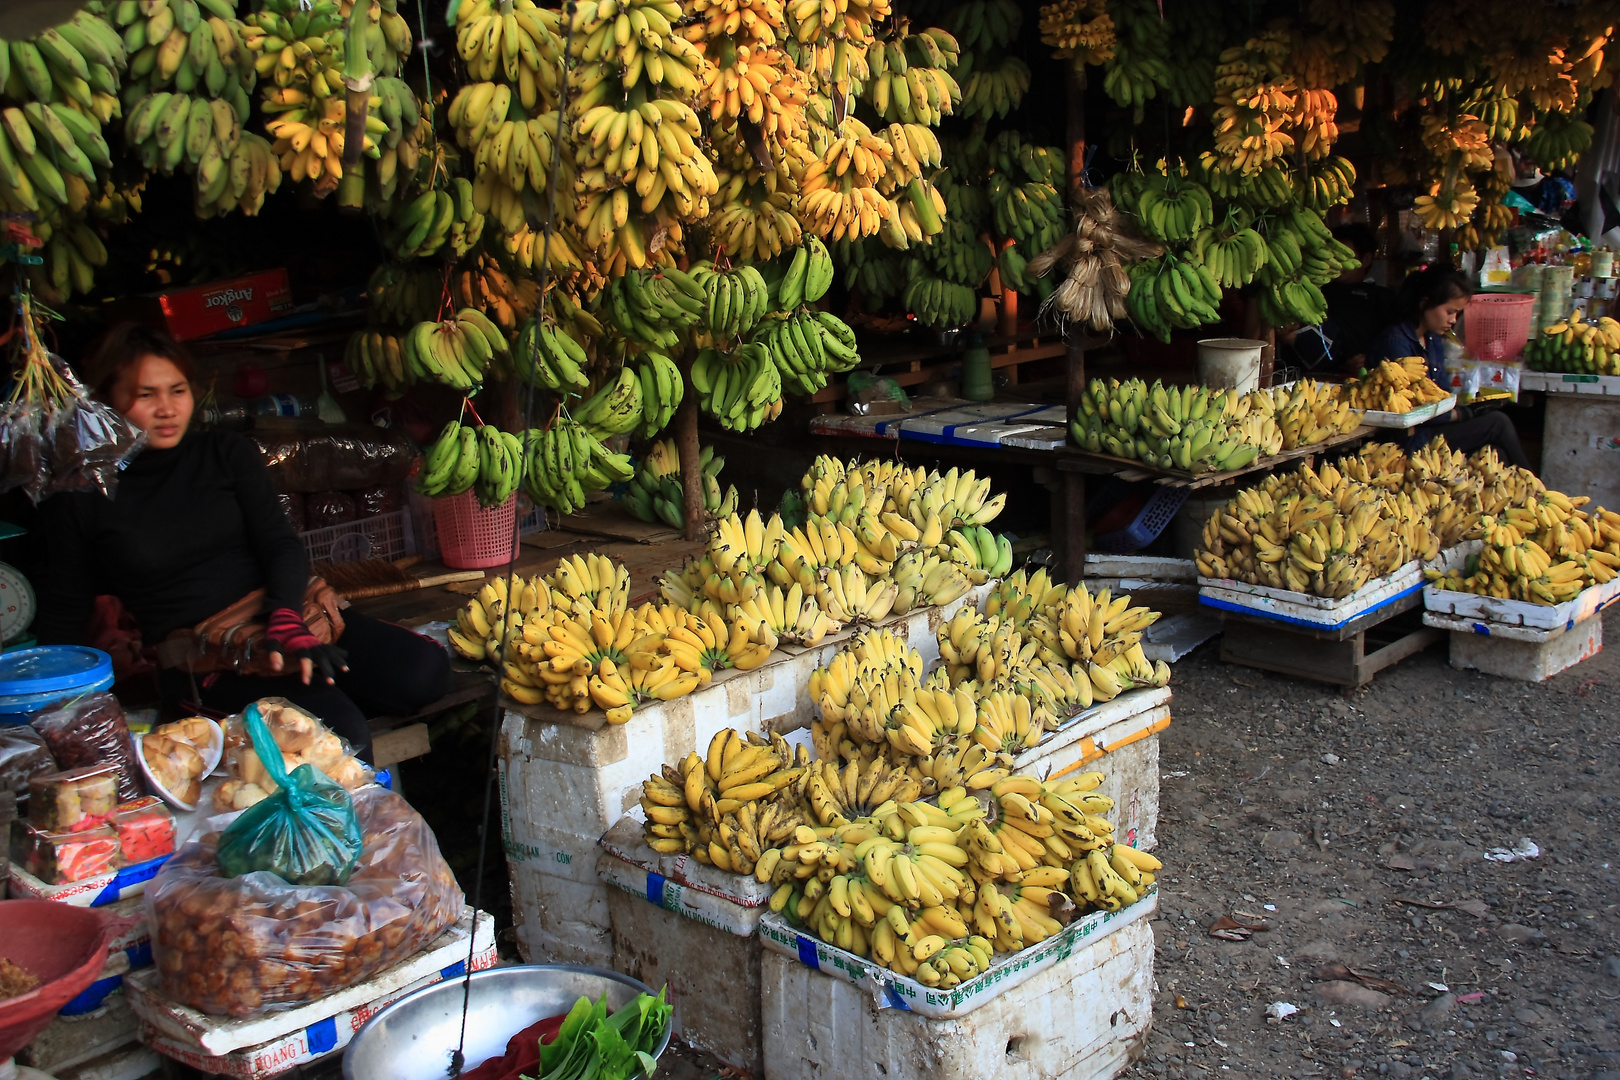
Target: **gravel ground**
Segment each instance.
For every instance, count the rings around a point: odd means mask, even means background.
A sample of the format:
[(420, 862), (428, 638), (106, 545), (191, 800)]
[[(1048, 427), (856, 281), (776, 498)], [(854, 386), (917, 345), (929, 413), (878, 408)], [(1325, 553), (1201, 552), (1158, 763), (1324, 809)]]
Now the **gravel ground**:
[[(1135, 1080), (1188, 1077), (1385, 1076), (1434, 1080), (1494, 1076), (1620, 1080), (1620, 842), (1615, 832), (1620, 746), (1613, 723), (1620, 706), (1620, 649), (1610, 649), (1541, 685), (1449, 669), (1444, 644), (1380, 673), (1371, 685), (1353, 693), (1221, 663), (1213, 642), (1175, 666), (1173, 722), (1161, 741), (1160, 896), (1154, 1027), (1145, 1056), (1127, 1075)], [(1272, 924), (1245, 941), (1216, 940), (1207, 931), (1219, 916), (1238, 912)], [(1540, 857), (1490, 862), (1492, 849), (1512, 849), (1528, 837)], [(1281, 1021), (1265, 1015), (1275, 1001), (1300, 1010)], [(1620, 617), (1609, 618), (1607, 630), (1620, 636)]]

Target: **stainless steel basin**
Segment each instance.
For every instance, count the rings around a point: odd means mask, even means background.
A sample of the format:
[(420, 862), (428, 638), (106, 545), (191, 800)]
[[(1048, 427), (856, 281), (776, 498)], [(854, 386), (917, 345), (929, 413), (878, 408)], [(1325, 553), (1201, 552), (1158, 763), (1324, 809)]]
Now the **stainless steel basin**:
[[(452, 1053), (460, 1040), (464, 990), (468, 994), (464, 1072), (504, 1053), (510, 1037), (540, 1020), (568, 1012), (581, 995), (595, 1000), (605, 993), (610, 1013), (650, 988), (633, 978), (608, 970), (573, 965), (530, 965), (495, 968), (475, 973), (468, 980), (459, 977), (431, 985), (402, 998), (382, 1010), (358, 1031), (343, 1053), (344, 1080), (446, 1080)], [(668, 1045), (670, 1033), (667, 1029), (652, 1055), (658, 1058)]]

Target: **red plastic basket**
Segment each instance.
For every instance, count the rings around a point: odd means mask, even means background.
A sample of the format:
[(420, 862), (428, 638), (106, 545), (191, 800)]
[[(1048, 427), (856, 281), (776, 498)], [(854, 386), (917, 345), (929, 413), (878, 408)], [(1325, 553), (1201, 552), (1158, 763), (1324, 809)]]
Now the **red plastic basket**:
[(458, 495), (434, 499), (433, 512), (441, 559), (447, 567), (461, 569), (481, 569), (508, 564), (515, 558), (519, 541), (516, 525), (516, 495), (511, 496), (503, 505), (487, 508), (481, 507), (475, 494), (468, 492)]
[(1520, 294), (1477, 294), (1470, 299), (1464, 314), (1465, 343), (1469, 351), (1476, 359), (1489, 363), (1513, 363), (1518, 361), (1530, 336), (1534, 297)]

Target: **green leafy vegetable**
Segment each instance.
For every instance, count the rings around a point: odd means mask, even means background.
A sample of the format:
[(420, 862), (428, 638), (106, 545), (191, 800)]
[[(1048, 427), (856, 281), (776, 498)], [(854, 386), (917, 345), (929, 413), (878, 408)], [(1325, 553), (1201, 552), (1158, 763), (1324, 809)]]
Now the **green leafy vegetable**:
[[(673, 1008), (666, 1002), (664, 989), (656, 997), (643, 993), (609, 1016), (604, 995), (594, 1003), (586, 996), (576, 1000), (553, 1041), (540, 1044), (540, 1080), (631, 1080), (639, 1074), (652, 1077), (657, 1059), (652, 1055), (669, 1024)], [(522, 1080), (536, 1080), (526, 1076)]]

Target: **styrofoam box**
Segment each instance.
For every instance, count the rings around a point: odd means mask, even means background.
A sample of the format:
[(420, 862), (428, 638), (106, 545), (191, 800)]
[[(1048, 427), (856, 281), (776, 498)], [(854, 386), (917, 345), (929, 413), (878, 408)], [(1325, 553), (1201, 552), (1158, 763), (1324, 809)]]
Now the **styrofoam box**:
[[(642, 872), (724, 901), (733, 906), (757, 910), (767, 904), (774, 890), (768, 883), (759, 882), (753, 875), (733, 873), (700, 862), (687, 853), (663, 854), (653, 851), (644, 840), (645, 813), (639, 805), (633, 808), (600, 838), (599, 844), (608, 854)], [(736, 932), (752, 934), (756, 925), (752, 922), (747, 928)]]
[(989, 970), (948, 990), (933, 988), (796, 929), (781, 914), (767, 913), (761, 918), (759, 938), (766, 949), (792, 958), (798, 963), (856, 987), (880, 1008), (905, 1010), (935, 1020), (960, 1019), (1066, 959), (1096, 939), (1102, 938), (1138, 920), (1146, 920), (1157, 908), (1158, 889), (1153, 888), (1135, 904), (1116, 912), (1094, 911), (1081, 916), (1058, 933), (1033, 946), (1011, 954), (997, 954)]
[(1137, 579), (1147, 582), (1194, 582), (1198, 578), (1196, 563), (1191, 559), (1156, 556), (1093, 554), (1088, 553), (1084, 559), (1084, 578), (1112, 578)]
[(651, 986), (668, 986), (677, 1006), (675, 1035), (757, 1076), (762, 1074), (761, 947), (756, 935), (763, 908), (745, 908), (673, 883), (653, 881), (658, 877), (605, 853), (601, 858), (604, 879), (622, 887), (609, 890), (608, 902), (612, 925), (612, 969), (636, 977)]
[(1167, 687), (1132, 691), (1084, 712), (1015, 758), (1016, 770), (1056, 781), (1079, 771), (1102, 771), (1106, 779), (1097, 790), (1115, 801), (1115, 807), (1107, 816), (1115, 825), (1119, 841), (1148, 851), (1156, 847), (1156, 828), (1159, 809), (1159, 734), (1171, 724), (1171, 690)]
[(1455, 408), (1456, 395), (1448, 395), (1447, 397), (1406, 413), (1399, 414), (1385, 411), (1369, 410), (1364, 412), (1362, 423), (1372, 427), (1402, 429), (1415, 427)]
[(1602, 649), (1602, 618), (1590, 618), (1567, 630), (1538, 631), (1521, 627), (1485, 627), (1467, 620), (1425, 612), (1425, 624), (1450, 630), (1450, 665), (1458, 670), (1473, 669), (1501, 677), (1533, 682), (1541, 682), (1593, 656)]
[(1423, 563), (1413, 560), (1399, 567), (1389, 575), (1372, 579), (1344, 598), (1324, 598), (1305, 593), (1250, 584), (1230, 579), (1198, 578), (1200, 603), (1210, 607), (1324, 629), (1332, 629), (1423, 588)]
[(773, 1080), (979, 1080), (1111, 1080), (1143, 1053), (1151, 1021), (1154, 937), (1146, 921), (1136, 921), (1093, 941), (978, 1009), (958, 1019), (939, 1020), (896, 1008), (888, 1008), (863, 989), (809, 968), (780, 952), (766, 951), (762, 957), (765, 1075)]
[[(606, 965), (611, 957), (607, 888), (594, 872), (600, 837), (639, 801), (641, 783), (667, 762), (680, 762), (690, 751), (705, 752), (714, 734), (727, 728), (759, 732), (807, 727), (814, 712), (808, 689), (809, 676), (853, 636), (848, 630), (809, 649), (783, 648), (753, 672), (722, 671), (708, 686), (686, 697), (637, 709), (626, 724), (588, 727), (593, 717), (577, 718), (545, 706), (519, 706), (507, 700), (499, 739), (502, 826), (513, 891), (514, 919), (520, 952), (526, 960)], [(952, 604), (921, 608), (882, 622), (929, 660), (938, 656), (936, 630), (963, 604), (980, 604), (990, 585), (974, 587)]]
[(1620, 376), (1583, 375), (1568, 373), (1526, 371), (1520, 373), (1520, 391), (1538, 390), (1543, 392), (1611, 396), (1620, 395)]
[(346, 1045), (360, 1027), (384, 1006), (414, 990), (465, 973), (470, 950), (473, 971), (495, 966), (494, 917), (477, 911), (475, 932), (472, 914), (467, 914), (418, 954), (387, 969), (365, 982), (353, 985), (294, 1008), (243, 1019), (207, 1015), (172, 1001), (159, 993), (156, 969), (129, 974), (124, 988), (141, 1026), (141, 1039), (165, 1055), (207, 1072), (253, 1080), (326, 1055)]
[[(1475, 622), (1494, 625), (1519, 626), (1538, 630), (1569, 629), (1597, 614), (1620, 597), (1620, 576), (1605, 584), (1588, 587), (1571, 600), (1557, 605), (1539, 605), (1526, 602), (1442, 589), (1432, 585), (1424, 586), (1424, 606), (1427, 611), (1469, 619)], [(1476, 542), (1449, 549), (1432, 565), (1442, 572), (1463, 569), (1469, 554), (1481, 548)]]
[(146, 886), (170, 856), (163, 856), (147, 862), (126, 867), (77, 882), (59, 885), (48, 884), (12, 862), (8, 874), (9, 894), (11, 898), (45, 899), (80, 907), (101, 907), (144, 895)]

